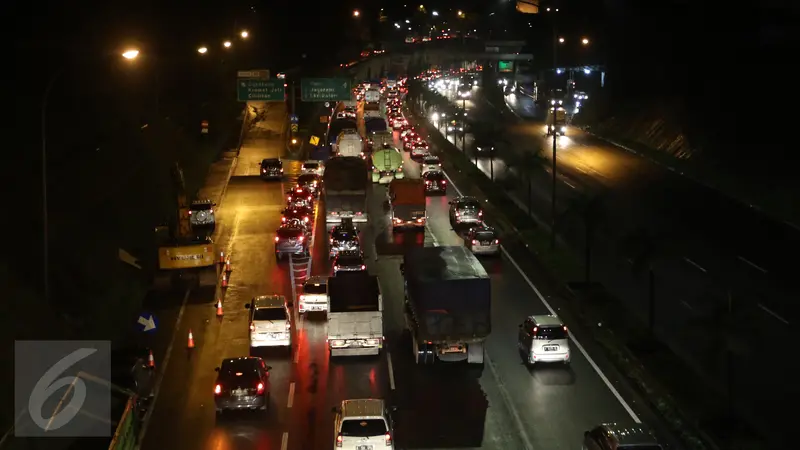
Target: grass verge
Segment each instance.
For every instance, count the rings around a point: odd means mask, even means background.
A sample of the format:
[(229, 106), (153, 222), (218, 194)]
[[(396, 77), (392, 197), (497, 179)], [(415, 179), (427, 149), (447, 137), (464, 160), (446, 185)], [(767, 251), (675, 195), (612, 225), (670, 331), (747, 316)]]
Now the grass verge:
[[(672, 395), (672, 389), (664, 387), (648, 369), (654, 364), (646, 365), (630, 348), (648, 340), (642, 330), (631, 326), (639, 321), (625, 315), (619, 302), (607, 295), (575, 282), (581, 279), (583, 263), (571, 250), (562, 245), (551, 248), (549, 230), (539, 225), (514, 202), (500, 185), (492, 181), (469, 160), (465, 154), (450, 143), (428, 122), (422, 126), (432, 131), (431, 138), (443, 155), (445, 169), (462, 190), (462, 194), (474, 196), (482, 200), (491, 224), (501, 230), (506, 248), (523, 250), (534, 258), (533, 264), (542, 270), (548, 280), (563, 288), (570, 315), (578, 319), (591, 334), (592, 339), (600, 346), (615, 367), (646, 400), (654, 411), (659, 414), (675, 436), (690, 450), (708, 450), (720, 448), (700, 426), (699, 419), (688, 411), (697, 409), (688, 407)], [(680, 360), (660, 346), (658, 353), (663, 360), (657, 367), (684, 367)], [(762, 448), (758, 446), (737, 446), (742, 449)], [(688, 367), (683, 373), (684, 380), (689, 372)], [(694, 386), (700, 384), (694, 379)]]

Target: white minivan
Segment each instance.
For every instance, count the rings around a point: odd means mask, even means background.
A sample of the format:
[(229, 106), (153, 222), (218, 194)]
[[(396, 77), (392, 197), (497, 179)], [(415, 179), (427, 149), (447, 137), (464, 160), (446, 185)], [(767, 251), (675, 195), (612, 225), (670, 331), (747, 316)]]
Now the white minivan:
[(340, 449), (345, 450), (368, 450), (389, 449), (393, 448), (393, 425), (390, 412), (386, 407), (383, 399), (363, 399), (344, 400), (339, 408), (334, 407), (332, 411), (335, 415), (334, 428), (335, 437), (334, 444), (334, 450)]
[(246, 304), (245, 307), (250, 310), (250, 319), (249, 323), (251, 348), (258, 347), (285, 347), (290, 349), (292, 344), (291, 331), (291, 317), (284, 295), (262, 295), (254, 298), (251, 303)]
[(570, 364), (570, 351), (568, 329), (556, 315), (534, 315), (526, 318), (524, 322), (519, 325), (518, 346), (525, 362), (530, 366), (541, 363), (549, 363), (556, 362), (566, 364)]

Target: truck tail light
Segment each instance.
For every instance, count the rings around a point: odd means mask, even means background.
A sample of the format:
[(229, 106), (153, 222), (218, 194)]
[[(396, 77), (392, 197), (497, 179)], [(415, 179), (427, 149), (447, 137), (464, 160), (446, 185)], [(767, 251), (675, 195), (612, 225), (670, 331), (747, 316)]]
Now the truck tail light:
[(304, 236), (300, 236), (299, 238), (298, 236), (298, 242), (302, 243), (304, 240)]
[(361, 266), (361, 270), (366, 270), (366, 266), (362, 264)]
[(471, 241), (472, 245), (477, 245), (480, 243), (476, 240), (473, 240)]
[(392, 437), (390, 433), (386, 433), (385, 436), (385, 444), (387, 447), (392, 446)]
[(222, 387), (221, 384), (216, 384), (214, 390), (215, 395), (220, 395), (222, 391)]
[(342, 447), (343, 441), (343, 436), (340, 434), (338, 434), (336, 438), (336, 447)]
[(274, 240), (276, 243), (279, 242), (280, 239), (277, 235), (274, 239)]
[(285, 325), (285, 329), (288, 330), (292, 329), (291, 328), (291, 324), (288, 320)]
[(251, 322), (249, 326), (250, 331), (255, 331), (255, 325)]
[(495, 239), (494, 243), (495, 245), (499, 245), (500, 242), (499, 239)]
[(256, 387), (257, 391), (257, 394), (260, 395), (264, 393), (264, 384), (260, 382), (259, 382)]

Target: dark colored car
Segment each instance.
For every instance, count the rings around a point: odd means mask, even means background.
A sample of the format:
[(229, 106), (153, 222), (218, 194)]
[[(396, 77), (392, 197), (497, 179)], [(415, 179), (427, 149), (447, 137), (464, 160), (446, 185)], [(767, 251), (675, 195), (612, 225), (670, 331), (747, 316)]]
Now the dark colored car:
[(320, 175), (307, 173), (299, 176), (297, 182), (297, 186), (305, 189), (312, 193), (315, 197), (319, 196), (321, 185), (321, 179)]
[(313, 219), (314, 213), (312, 208), (308, 206), (301, 206), (294, 203), (293, 207), (284, 209), (282, 212), (281, 222), (284, 223), (288, 222), (291, 220), (296, 219), (301, 221), (306, 224), (310, 224)]
[(262, 179), (279, 180), (283, 179), (284, 172), (283, 168), (283, 164), (281, 160), (277, 158), (272, 158), (268, 159), (263, 159), (260, 165), (260, 175)]
[(430, 171), (423, 174), (422, 177), (425, 183), (425, 190), (426, 194), (436, 194), (445, 195), (447, 191), (447, 180), (442, 171)]
[(304, 186), (298, 185), (293, 188), (287, 191), (287, 203), (292, 203), (298, 200), (302, 200), (311, 203), (314, 199), (314, 194), (312, 190)]
[(271, 368), (260, 357), (240, 357), (223, 360), (221, 365), (215, 369), (218, 373), (214, 389), (214, 400), (217, 414), (227, 410), (238, 410), (242, 409), (257, 410), (267, 410), (269, 405), (269, 372)]
[(333, 262), (333, 273), (334, 275), (339, 272), (349, 272), (366, 271), (366, 267), (363, 255), (361, 251), (342, 251), (337, 254)]

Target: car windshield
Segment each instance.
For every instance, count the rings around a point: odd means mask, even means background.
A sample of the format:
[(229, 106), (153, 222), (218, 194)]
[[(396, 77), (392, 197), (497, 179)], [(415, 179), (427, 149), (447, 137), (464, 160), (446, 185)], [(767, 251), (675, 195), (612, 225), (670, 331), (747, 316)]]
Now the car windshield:
[(444, 180), (444, 175), (440, 172), (436, 171), (434, 172), (428, 172), (424, 175), (424, 179), (428, 181), (439, 181)]
[(297, 228), (282, 228), (278, 230), (277, 234), (279, 238), (287, 239), (288, 238), (297, 238), (303, 235), (303, 231)]
[(317, 283), (306, 283), (303, 288), (303, 292), (307, 294), (327, 294), (327, 287), (325, 284)]
[(335, 230), (333, 234), (332, 233), (332, 238), (336, 241), (348, 241), (356, 239), (356, 235), (353, 232), (345, 230)]
[(261, 163), (263, 167), (268, 167), (279, 168), (282, 166), (282, 162), (278, 160), (263, 160), (262, 163)]
[(468, 200), (470, 201), (461, 201), (458, 203), (458, 207), (462, 209), (480, 209), (480, 205), (477, 201), (473, 200)]
[(263, 308), (261, 309), (257, 309), (254, 311), (253, 320), (256, 321), (281, 321), (286, 320), (286, 314), (283, 308)]
[(319, 164), (317, 163), (310, 163), (306, 162), (308, 163), (304, 163), (303, 167), (304, 169), (315, 170), (319, 167)]
[(482, 230), (484, 231), (479, 231), (475, 233), (475, 239), (480, 241), (493, 240), (495, 239), (495, 235), (493, 231), (487, 230)]
[(225, 378), (242, 377), (254, 378), (258, 376), (257, 369), (257, 360), (253, 359), (232, 359), (232, 360), (224, 360), (220, 368), (220, 375)]
[(548, 326), (546, 327), (540, 327), (537, 331), (536, 336), (541, 339), (567, 339), (567, 333), (562, 326)]
[(430, 157), (425, 157), (423, 160), (425, 164), (433, 165), (435, 164), (439, 164), (439, 158), (434, 156), (435, 157), (432, 157), (428, 156)]
[(210, 210), (212, 209), (212, 204), (208, 203), (201, 203), (199, 204), (193, 204), (191, 205), (191, 209), (195, 211)]
[(381, 436), (387, 432), (386, 423), (381, 419), (350, 419), (348, 420), (343, 420), (342, 422), (340, 431), (343, 436), (352, 437), (362, 437)]
[[(308, 184), (312, 184), (312, 183), (317, 181), (317, 179), (316, 175), (310, 174), (305, 174), (298, 177), (298, 184), (303, 185)], [(308, 168), (311, 169), (313, 168)]]
[(351, 255), (341, 255), (337, 257), (336, 264), (342, 266), (359, 266), (363, 264), (363, 260), (361, 256)]

